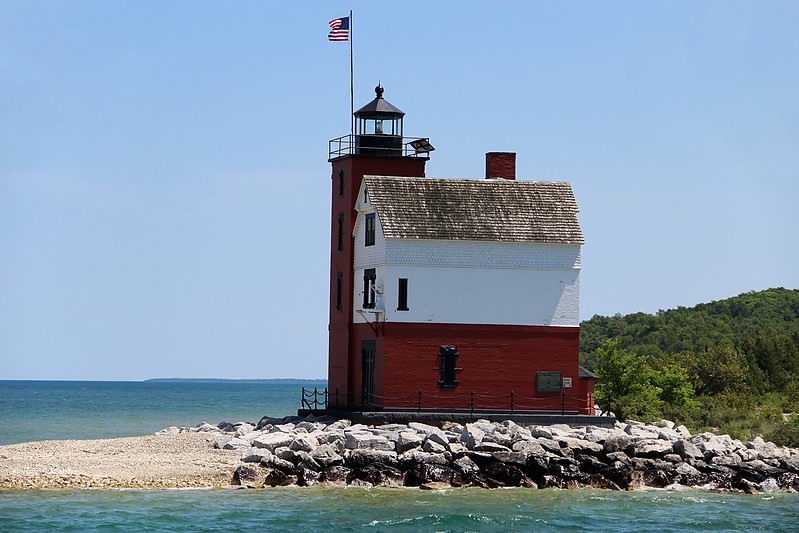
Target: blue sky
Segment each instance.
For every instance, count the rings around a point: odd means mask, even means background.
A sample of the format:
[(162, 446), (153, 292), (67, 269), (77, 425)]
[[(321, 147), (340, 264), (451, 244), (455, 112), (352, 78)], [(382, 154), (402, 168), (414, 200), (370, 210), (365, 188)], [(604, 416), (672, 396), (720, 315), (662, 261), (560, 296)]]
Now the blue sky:
[(429, 137), (436, 148), (427, 167), (430, 177), (483, 177), (485, 151), (516, 151), (519, 179), (569, 181), (574, 189), (587, 242), (583, 250), (581, 317), (674, 308), (777, 286), (799, 288), (799, 67), (799, 3), (795, 2), (445, 2), (372, 2), (72, 1), (2, 1), (0, 13), (0, 379), (142, 379), (152, 377), (326, 377), (330, 173), (326, 141), (349, 132), (349, 45), (327, 42), (328, 20), (354, 11), (355, 107), (368, 103), (379, 79), (389, 101), (406, 112), (405, 134)]

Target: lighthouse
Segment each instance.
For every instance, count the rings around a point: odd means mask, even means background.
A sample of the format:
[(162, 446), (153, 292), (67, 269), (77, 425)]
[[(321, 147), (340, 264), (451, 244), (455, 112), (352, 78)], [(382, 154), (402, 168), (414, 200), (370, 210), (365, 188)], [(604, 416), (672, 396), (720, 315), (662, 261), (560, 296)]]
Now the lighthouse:
[(570, 183), (517, 180), (515, 152), (487, 152), (484, 179), (427, 178), (424, 169), (433, 148), (427, 138), (405, 138), (404, 113), (384, 99), (382, 86), (377, 85), (374, 100), (354, 113), (354, 134), (330, 140), (331, 186), (331, 232), (328, 409), (350, 411), (399, 410), (539, 411), (594, 415), (592, 391), (596, 376), (579, 367), (579, 289), (583, 235), (577, 216), (578, 208)]

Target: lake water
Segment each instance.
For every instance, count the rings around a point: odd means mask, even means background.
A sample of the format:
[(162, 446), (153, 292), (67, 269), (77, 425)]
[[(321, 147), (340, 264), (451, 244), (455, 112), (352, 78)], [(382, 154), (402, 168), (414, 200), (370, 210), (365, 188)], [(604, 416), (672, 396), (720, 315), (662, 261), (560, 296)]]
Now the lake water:
[(247, 421), (256, 422), (264, 415), (279, 417), (296, 414), (300, 404), (302, 387), (319, 386), (319, 382), (302, 382), (287, 384), (256, 382), (172, 382), (158, 381), (136, 382), (24, 381), (0, 381), (0, 444), (49, 439), (85, 439), (133, 436), (150, 434), (169, 426), (193, 426), (205, 421), (210, 423)]
[[(643, 531), (673, 532), (706, 531), (799, 531), (799, 494), (728, 495), (697, 490), (624, 492), (592, 490), (455, 489), (427, 492), (413, 489), (383, 488), (376, 489), (320, 487), (306, 488), (293, 487), (256, 490), (0, 490), (0, 531), (299, 531), (473, 531), (496, 532), (519, 531)], [(148, 434), (171, 425), (194, 425), (203, 421), (256, 421), (264, 415), (283, 416), (296, 413), (302, 384), (121, 382), (0, 382), (0, 444), (41, 439), (98, 438)]]

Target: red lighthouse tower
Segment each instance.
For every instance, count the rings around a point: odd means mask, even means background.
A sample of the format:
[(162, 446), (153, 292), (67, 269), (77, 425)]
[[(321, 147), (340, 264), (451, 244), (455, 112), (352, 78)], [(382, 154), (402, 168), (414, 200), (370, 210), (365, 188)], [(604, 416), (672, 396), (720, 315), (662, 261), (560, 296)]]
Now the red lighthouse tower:
[(328, 388), (330, 406), (353, 407), (363, 404), (363, 389), (371, 390), (372, 383), (364, 383), (374, 377), (374, 356), (363, 355), (360, 346), (355, 347), (353, 337), (354, 295), (354, 259), (353, 230), (357, 214), (355, 206), (364, 175), (425, 177), (425, 165), (432, 147), (422, 138), (404, 138), (404, 113), (383, 98), (384, 89), (379, 85), (375, 88), (376, 98), (355, 112), (355, 133), (331, 140), (329, 144), (329, 160), (332, 164), (331, 187), (331, 239)]

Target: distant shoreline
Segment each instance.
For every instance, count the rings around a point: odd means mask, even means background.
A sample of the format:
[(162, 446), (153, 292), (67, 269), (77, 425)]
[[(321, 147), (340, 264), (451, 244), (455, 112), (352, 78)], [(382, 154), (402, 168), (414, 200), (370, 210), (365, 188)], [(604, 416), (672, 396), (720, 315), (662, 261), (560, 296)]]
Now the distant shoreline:
[(316, 383), (323, 384), (328, 381), (324, 379), (282, 378), (249, 379), (245, 378), (237, 379), (239, 378), (153, 378), (142, 380), (144, 382), (164, 382), (175, 383), (184, 382), (207, 383), (215, 383), (219, 382), (230, 383), (234, 382), (243, 383), (259, 383), (282, 384)]
[(78, 383), (151, 383), (155, 382), (160, 383), (252, 383), (275, 384), (298, 384), (305, 383), (326, 385), (327, 380), (322, 378), (265, 378), (261, 379), (239, 378), (148, 378), (150, 379), (128, 380), (88, 379), (0, 379), (0, 383), (34, 382), (45, 383), (49, 382)]

